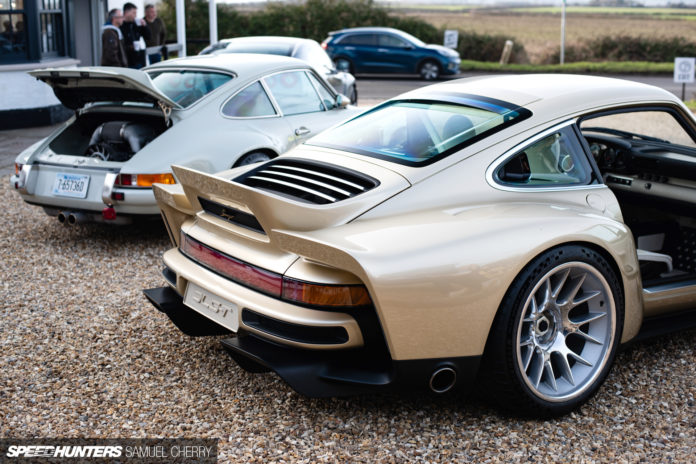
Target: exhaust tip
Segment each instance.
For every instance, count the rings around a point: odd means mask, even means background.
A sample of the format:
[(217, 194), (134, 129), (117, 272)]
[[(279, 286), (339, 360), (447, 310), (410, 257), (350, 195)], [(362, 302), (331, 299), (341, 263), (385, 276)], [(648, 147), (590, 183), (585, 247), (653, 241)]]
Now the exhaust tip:
[(59, 212), (59, 213), (57, 216), (58, 222), (65, 225), (66, 223), (67, 218), (64, 212)]
[(429, 384), (432, 391), (439, 394), (448, 392), (455, 386), (457, 378), (456, 371), (450, 367), (442, 367), (433, 372)]
[(75, 225), (77, 223), (77, 219), (75, 215), (71, 213), (72, 214), (69, 214), (67, 218), (67, 222), (71, 225)]

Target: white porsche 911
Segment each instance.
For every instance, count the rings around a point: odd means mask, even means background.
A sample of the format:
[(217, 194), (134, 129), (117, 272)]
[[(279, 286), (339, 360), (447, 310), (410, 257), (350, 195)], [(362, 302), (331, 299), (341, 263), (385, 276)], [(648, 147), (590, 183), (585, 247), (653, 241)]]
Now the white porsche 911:
[(218, 56), (200, 56), (165, 61), (141, 70), (101, 67), (37, 70), (30, 74), (50, 85), (62, 103), (76, 114), (51, 135), (28, 148), (17, 157), (11, 183), (27, 203), (42, 206), (46, 213), (67, 224), (95, 221), (123, 224), (131, 222), (134, 216), (160, 214), (152, 190), (153, 183), (174, 184), (171, 164), (185, 165), (208, 173), (273, 158), (321, 131), (357, 113), (358, 109), (348, 106), (348, 98), (337, 93), (309, 64), (293, 58), (250, 54), (226, 54)]

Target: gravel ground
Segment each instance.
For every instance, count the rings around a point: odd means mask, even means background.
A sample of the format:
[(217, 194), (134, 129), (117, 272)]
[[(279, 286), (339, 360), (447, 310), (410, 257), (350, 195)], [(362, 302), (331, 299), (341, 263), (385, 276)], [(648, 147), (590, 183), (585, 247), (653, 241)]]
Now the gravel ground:
[(0, 288), (0, 437), (92, 437), (115, 438), (146, 437), (203, 437), (220, 439), (220, 462), (519, 462), (693, 462), (696, 451), (696, 353), (696, 331), (688, 332), (636, 345), (618, 356), (617, 365), (598, 395), (580, 410), (561, 419), (542, 422), (507, 417), (476, 400), (397, 395), (314, 401), (297, 395), (273, 374), (253, 375), (242, 371), (224, 352), (215, 338), (189, 339), (145, 301), (140, 289), (162, 285), (160, 254), (169, 247), (163, 228), (156, 223), (121, 228), (93, 225), (66, 229), (39, 209), (22, 203), (8, 185), (8, 175), (0, 178), (0, 201), (8, 208), (0, 235), (1, 277)]

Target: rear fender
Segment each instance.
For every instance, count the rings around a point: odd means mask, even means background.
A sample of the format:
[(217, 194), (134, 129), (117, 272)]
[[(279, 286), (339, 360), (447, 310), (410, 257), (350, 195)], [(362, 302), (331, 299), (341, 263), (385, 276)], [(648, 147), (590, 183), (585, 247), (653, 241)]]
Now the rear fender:
[(581, 209), (559, 208), (542, 204), (497, 204), (450, 210), (432, 211), (395, 217), (358, 221), (337, 227), (310, 232), (273, 230), (273, 239), (283, 250), (353, 273), (366, 284), (379, 314), (392, 357), (397, 360), (481, 355), (498, 308), (509, 286), (525, 265), (545, 250), (570, 242), (588, 243), (609, 253), (620, 270), (625, 293), (626, 310), (622, 342), (636, 336), (642, 320), (642, 301), (638, 262), (632, 236), (623, 223)]

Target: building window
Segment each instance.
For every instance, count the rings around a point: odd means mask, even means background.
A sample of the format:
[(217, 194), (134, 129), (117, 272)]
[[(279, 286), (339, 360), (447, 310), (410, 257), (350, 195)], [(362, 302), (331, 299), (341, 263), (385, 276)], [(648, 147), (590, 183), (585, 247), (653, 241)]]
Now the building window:
[(41, 57), (45, 58), (65, 55), (65, 43), (63, 31), (63, 9), (61, 0), (41, 0), (39, 12), (40, 24), (40, 41)]
[(27, 42), (26, 29), (25, 27), (26, 23), (24, 7), (24, 0), (0, 0), (0, 63), (6, 63), (27, 61), (27, 50), (26, 46)]
[(44, 59), (68, 55), (66, 30), (66, 0), (0, 0), (0, 64), (6, 64), (28, 62), (37, 62)]

